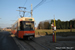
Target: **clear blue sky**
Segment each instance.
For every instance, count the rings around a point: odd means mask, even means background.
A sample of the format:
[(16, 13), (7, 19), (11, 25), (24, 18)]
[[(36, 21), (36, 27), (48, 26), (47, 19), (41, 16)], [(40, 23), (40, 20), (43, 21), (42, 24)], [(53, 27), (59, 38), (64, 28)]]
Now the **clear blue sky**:
[[(36, 9), (33, 10), (33, 17), (34, 17), (36, 22), (36, 26), (38, 26), (38, 23), (41, 21), (45, 20), (54, 19), (53, 15), (55, 15), (55, 18), (56, 20), (59, 19), (63, 21), (68, 21), (74, 18), (75, 18), (75, 0), (45, 0), (47, 1), (43, 0), (46, 2), (42, 3), (44, 4), (40, 3), (43, 5), (39, 5)], [(26, 10), (29, 11), (31, 10), (31, 3), (33, 5), (33, 9), (39, 2), (43, 1), (41, 0), (26, 0), (28, 1), (24, 0), (0, 0), (0, 19), (1, 17), (0, 22), (0, 27), (2, 27), (2, 28), (11, 26), (11, 24), (13, 24), (18, 18), (19, 17), (20, 19), (19, 14), (19, 12), (15, 10), (20, 10), (18, 8), (19, 6), (23, 7), (23, 6), (27, 8)], [(25, 16), (28, 17), (31, 15), (29, 14), (27, 15)], [(13, 21), (14, 19), (15, 21)]]

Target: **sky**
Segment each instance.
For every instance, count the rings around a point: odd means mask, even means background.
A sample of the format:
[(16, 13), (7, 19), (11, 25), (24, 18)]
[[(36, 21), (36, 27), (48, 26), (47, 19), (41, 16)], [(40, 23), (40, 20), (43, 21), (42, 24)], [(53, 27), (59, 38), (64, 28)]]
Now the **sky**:
[[(60, 19), (62, 21), (68, 21), (75, 18), (75, 0), (0, 0), (0, 27), (3, 28), (7, 27), (11, 27), (11, 25), (15, 23), (18, 19), (19, 17), (20, 19), (19, 11), (15, 11), (20, 9), (17, 7), (26, 7), (26, 11), (29, 11), (31, 10), (31, 5), (32, 3), (33, 11), (33, 18), (34, 18), (36, 22), (36, 26), (35, 24), (36, 28), (41, 20), (42, 21), (54, 19), (54, 15), (55, 15), (55, 19), (57, 20)], [(26, 12), (25, 17), (32, 17), (29, 15), (31, 14)]]

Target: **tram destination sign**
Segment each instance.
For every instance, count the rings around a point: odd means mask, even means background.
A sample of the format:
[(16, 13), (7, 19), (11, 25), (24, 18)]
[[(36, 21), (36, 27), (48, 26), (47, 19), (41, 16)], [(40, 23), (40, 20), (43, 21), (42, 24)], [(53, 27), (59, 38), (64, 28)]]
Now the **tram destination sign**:
[(27, 19), (27, 18), (24, 20), (28, 21), (32, 21), (32, 19)]
[(29, 21), (32, 21), (32, 19), (29, 19)]

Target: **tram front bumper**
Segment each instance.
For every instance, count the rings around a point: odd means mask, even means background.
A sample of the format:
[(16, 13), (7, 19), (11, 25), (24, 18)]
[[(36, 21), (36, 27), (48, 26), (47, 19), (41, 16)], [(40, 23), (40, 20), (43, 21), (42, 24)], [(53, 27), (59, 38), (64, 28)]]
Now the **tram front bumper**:
[(30, 35), (34, 35), (34, 33), (28, 33), (30, 34), (26, 33), (23, 35), (27, 36)]

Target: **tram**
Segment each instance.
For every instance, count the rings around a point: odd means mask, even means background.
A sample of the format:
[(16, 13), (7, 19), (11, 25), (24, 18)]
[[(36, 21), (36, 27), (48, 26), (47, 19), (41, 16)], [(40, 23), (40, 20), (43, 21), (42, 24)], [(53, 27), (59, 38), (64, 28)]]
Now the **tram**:
[(19, 38), (23, 38), (21, 39), (26, 38), (30, 38), (31, 39), (35, 37), (35, 30), (34, 21), (35, 21), (33, 17), (22, 17), (18, 19), (12, 26), (12, 28), (11, 33), (12, 33)]

